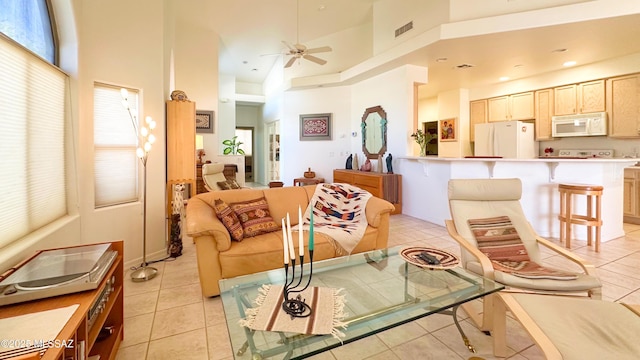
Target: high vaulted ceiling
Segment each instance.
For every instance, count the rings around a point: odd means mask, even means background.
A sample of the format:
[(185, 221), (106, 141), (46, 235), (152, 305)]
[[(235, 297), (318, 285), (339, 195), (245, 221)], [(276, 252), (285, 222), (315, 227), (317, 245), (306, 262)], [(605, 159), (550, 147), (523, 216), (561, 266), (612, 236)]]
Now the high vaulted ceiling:
[[(439, 40), (421, 45), (388, 50), (394, 55), (376, 62), (372, 47), (373, 7), (376, 0), (299, 0), (299, 12), (296, 11), (296, 0), (216, 0), (207, 4), (207, 11), (202, 13), (196, 21), (204, 21), (219, 34), (221, 43), (219, 69), (221, 73), (234, 75), (237, 82), (262, 83), (274, 64), (282, 65), (289, 57), (281, 55), (285, 49), (282, 40), (295, 44), (299, 33), (299, 41), (310, 47), (330, 45), (334, 51), (317, 55), (329, 61), (323, 66), (304, 61), (290, 70), (293, 78), (332, 74), (341, 74), (366, 61), (372, 62), (372, 69), (382, 70), (403, 64), (413, 64), (429, 67), (429, 83), (427, 91), (431, 95), (454, 88), (487, 86), (497, 83), (499, 77), (506, 76), (515, 79), (561, 70), (563, 61), (573, 60), (582, 65), (640, 52), (640, 11), (632, 15), (605, 17), (592, 16), (593, 20), (583, 21), (573, 20), (566, 23), (552, 19), (544, 26), (525, 26), (509, 25), (517, 30), (504, 31), (500, 29), (481, 35), (443, 35), (448, 29), (451, 34), (460, 29), (455, 22), (433, 30)], [(470, 64), (475, 66), (468, 69), (458, 69), (460, 64)], [(348, 46), (341, 44), (346, 37)], [(553, 50), (568, 49), (562, 53)], [(446, 61), (436, 62), (444, 57)]]

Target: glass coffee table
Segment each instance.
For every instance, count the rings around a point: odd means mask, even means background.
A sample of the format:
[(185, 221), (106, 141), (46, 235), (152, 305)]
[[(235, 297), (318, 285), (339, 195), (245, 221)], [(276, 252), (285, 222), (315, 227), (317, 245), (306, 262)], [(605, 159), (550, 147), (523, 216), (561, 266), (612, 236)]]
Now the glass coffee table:
[[(264, 284), (284, 284), (284, 269), (278, 269), (220, 281), (221, 296), (233, 351), (236, 359), (260, 359), (274, 357), (289, 359), (302, 359), (375, 334), (435, 313), (444, 313), (452, 315), (456, 326), (470, 351), (475, 351), (467, 339), (458, 323), (456, 311), (460, 304), (483, 297), (503, 289), (502, 285), (458, 267), (440, 270), (425, 269), (406, 262), (399, 254), (400, 248), (392, 248), (314, 262), (311, 286), (318, 286), (343, 289), (341, 293), (346, 299), (345, 311), (347, 315), (342, 321), (348, 325), (342, 331), (346, 336), (338, 339), (330, 335), (309, 335), (269, 331), (255, 331), (240, 325), (239, 320), (245, 317), (245, 309), (255, 306), (253, 302), (259, 294), (258, 290)], [(305, 264), (304, 274), (310, 270)]]

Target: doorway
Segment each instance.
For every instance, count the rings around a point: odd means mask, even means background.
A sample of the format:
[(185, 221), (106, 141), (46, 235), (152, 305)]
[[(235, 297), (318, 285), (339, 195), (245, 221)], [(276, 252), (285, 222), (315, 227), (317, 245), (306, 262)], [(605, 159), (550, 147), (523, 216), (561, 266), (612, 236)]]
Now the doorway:
[(254, 159), (253, 155), (254, 151), (254, 127), (236, 127), (235, 134), (237, 137), (237, 141), (242, 142), (241, 149), (245, 152), (244, 156), (245, 178), (245, 182), (254, 182)]
[(279, 125), (279, 121), (275, 121), (267, 124), (267, 142), (268, 150), (266, 171), (266, 175), (267, 183), (274, 181), (280, 181), (280, 142)]
[(426, 155), (438, 155), (438, 121), (432, 121), (428, 122), (423, 122), (423, 132), (426, 136), (426, 134), (431, 134), (433, 138), (427, 143), (426, 150)]

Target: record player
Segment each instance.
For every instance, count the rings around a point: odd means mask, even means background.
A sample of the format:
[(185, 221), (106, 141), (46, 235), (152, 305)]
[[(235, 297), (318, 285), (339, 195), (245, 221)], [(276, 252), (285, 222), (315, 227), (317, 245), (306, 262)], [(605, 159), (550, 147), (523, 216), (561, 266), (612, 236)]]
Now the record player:
[(111, 244), (105, 243), (67, 248), (47, 250), (42, 251), (10, 273), (0, 283), (0, 306), (89, 290), (97, 288), (114, 262), (117, 256), (117, 252), (111, 248)]

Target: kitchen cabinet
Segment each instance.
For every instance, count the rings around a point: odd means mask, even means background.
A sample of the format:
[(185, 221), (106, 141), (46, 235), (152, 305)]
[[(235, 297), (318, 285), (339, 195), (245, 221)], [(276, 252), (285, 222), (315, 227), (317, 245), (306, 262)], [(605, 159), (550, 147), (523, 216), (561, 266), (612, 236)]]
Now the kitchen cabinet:
[(640, 224), (640, 167), (624, 168), (623, 205), (623, 216), (624, 222), (631, 223)]
[(557, 87), (553, 89), (554, 95), (554, 115), (568, 115), (580, 113), (588, 113), (605, 111), (605, 80), (596, 80), (577, 84), (573, 84)]
[(608, 79), (606, 87), (607, 95), (607, 107), (609, 118), (609, 136), (621, 138), (636, 138), (640, 137), (640, 73), (631, 75), (612, 78)]
[(519, 120), (529, 120), (534, 118), (534, 92), (526, 92), (522, 93), (509, 95), (488, 99), (488, 122)]
[(475, 124), (487, 123), (487, 102), (486, 98), (481, 100), (471, 101), (470, 104), (470, 140), (472, 143), (475, 139)]
[(554, 107), (553, 89), (543, 89), (535, 92), (535, 138), (537, 141), (544, 140), (552, 140), (552, 124), (551, 119), (553, 115)]

